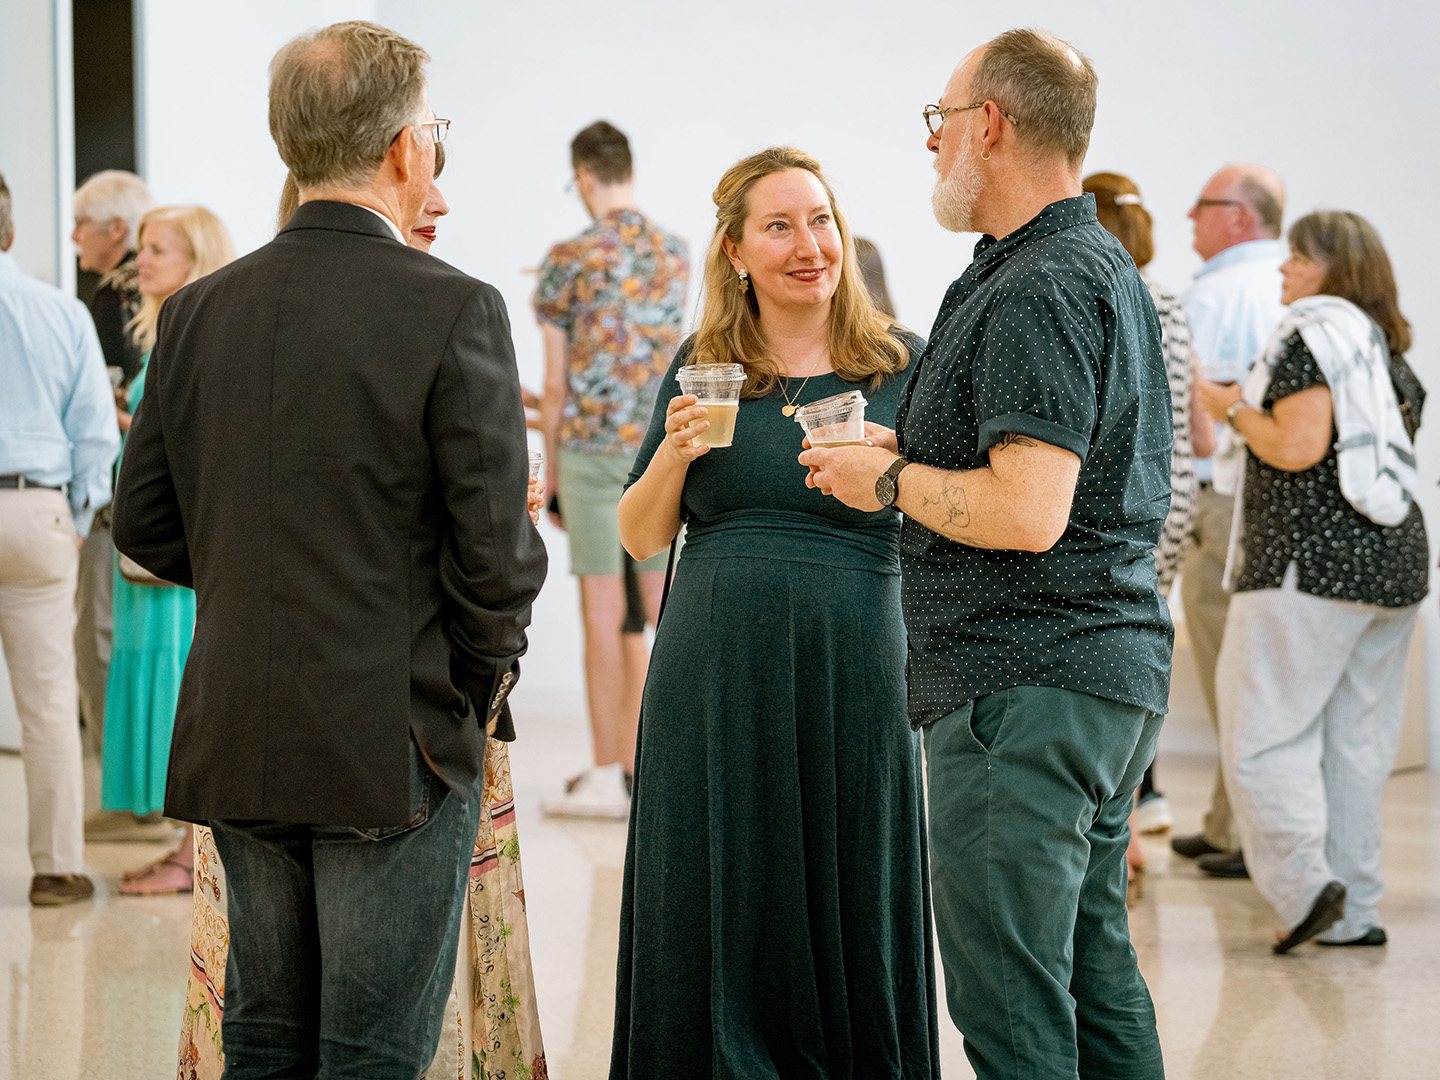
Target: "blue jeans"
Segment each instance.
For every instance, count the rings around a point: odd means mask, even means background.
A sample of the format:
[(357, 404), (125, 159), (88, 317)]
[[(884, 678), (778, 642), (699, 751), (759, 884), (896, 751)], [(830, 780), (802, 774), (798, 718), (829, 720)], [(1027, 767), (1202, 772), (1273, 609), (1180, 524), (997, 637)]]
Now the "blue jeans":
[(211, 821), (227, 880), (230, 934), (222, 1034), (226, 1080), (414, 1080), (429, 1066), (435, 1052), (454, 972), (464, 894), (481, 803), (480, 780), (465, 801), (455, 795), (419, 760), (412, 747), (412, 821), (401, 828), (380, 830), (270, 822)]

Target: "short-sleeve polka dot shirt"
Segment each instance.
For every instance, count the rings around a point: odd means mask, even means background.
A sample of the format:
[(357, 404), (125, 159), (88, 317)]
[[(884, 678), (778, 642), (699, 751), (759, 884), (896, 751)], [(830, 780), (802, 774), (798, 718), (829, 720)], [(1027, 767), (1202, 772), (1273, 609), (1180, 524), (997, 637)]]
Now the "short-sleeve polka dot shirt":
[(989, 551), (958, 544), (907, 518), (902, 527), (902, 592), (909, 643), (910, 715), (917, 726), (934, 721), (976, 697), (1022, 685), (1059, 687), (1165, 712), (1174, 632), (1165, 602), (1158, 593), (1153, 555), (1170, 502), (1171, 404), (1157, 315), (1148, 290), (1124, 248), (1097, 223), (1092, 195), (1052, 203), (1026, 225), (1001, 240), (982, 237), (973, 262), (948, 291), (897, 421), (902, 451), (912, 461), (953, 471), (987, 467), (989, 449), (1012, 431), (1072, 451), (1083, 460), (1069, 522), (1062, 539), (1048, 552)]

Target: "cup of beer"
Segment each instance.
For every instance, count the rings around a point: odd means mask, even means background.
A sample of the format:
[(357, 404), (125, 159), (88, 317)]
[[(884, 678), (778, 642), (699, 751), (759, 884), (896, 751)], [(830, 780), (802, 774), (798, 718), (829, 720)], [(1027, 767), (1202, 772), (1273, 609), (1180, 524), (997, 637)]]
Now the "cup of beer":
[(532, 482), (538, 478), (545, 459), (544, 453), (540, 451), (531, 451), (528, 456), (529, 474), (529, 480)]
[(866, 400), (860, 391), (850, 391), (808, 404), (797, 409), (794, 418), (801, 425), (813, 448), (822, 448), (864, 444), (866, 439), (864, 415)]
[(675, 376), (682, 393), (696, 395), (699, 405), (705, 406), (710, 427), (696, 437), (696, 442), (718, 448), (732, 446), (740, 394), (746, 379), (744, 367), (738, 364), (692, 364), (681, 367)]

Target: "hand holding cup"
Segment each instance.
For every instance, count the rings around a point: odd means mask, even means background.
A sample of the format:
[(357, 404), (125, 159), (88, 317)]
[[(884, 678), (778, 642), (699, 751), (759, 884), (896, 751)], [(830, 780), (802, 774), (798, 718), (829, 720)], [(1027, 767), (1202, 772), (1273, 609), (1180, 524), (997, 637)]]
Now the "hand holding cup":
[(671, 399), (668, 405), (665, 424), (666, 436), (662, 444), (678, 457), (681, 464), (686, 465), (711, 450), (709, 445), (696, 441), (698, 436), (710, 428), (706, 406), (699, 405), (695, 394), (681, 394)]

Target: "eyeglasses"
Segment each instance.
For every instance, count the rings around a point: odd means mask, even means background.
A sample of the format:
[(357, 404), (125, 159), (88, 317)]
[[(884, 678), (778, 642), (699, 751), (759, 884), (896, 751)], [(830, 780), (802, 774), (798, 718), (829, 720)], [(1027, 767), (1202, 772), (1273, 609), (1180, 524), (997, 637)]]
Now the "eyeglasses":
[(421, 128), (433, 128), (432, 138), (435, 143), (443, 143), (447, 137), (451, 120), (442, 118), (436, 118), (431, 120), (418, 122), (415, 126)]
[[(925, 106), (922, 114), (931, 135), (939, 135), (938, 127), (943, 125), (948, 115), (983, 108), (986, 103), (980, 102), (966, 106), (943, 108), (937, 104), (930, 104)], [(1001, 109), (1001, 114), (1014, 126), (1018, 126), (1018, 119)]]
[(1215, 206), (1234, 206), (1238, 207), (1248, 205), (1241, 200), (1217, 199), (1211, 199), (1202, 197), (1197, 199), (1193, 205), (1192, 209), (1197, 211), (1206, 207)]

